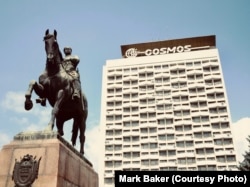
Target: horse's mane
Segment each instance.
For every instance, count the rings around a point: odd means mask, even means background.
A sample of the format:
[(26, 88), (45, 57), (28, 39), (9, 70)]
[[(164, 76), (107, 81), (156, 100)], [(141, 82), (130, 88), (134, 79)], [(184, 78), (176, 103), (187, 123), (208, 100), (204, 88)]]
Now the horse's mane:
[(60, 61), (63, 61), (63, 57), (61, 52), (59, 46), (58, 47), (60, 59)]

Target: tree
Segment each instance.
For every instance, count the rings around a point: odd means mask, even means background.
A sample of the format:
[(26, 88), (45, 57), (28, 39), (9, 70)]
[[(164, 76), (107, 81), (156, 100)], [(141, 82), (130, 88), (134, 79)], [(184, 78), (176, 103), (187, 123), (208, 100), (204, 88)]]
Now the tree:
[(239, 162), (238, 170), (239, 169), (241, 171), (250, 171), (250, 136), (249, 134), (248, 138), (246, 138), (249, 143), (249, 150), (247, 151), (245, 151), (244, 158), (243, 162)]

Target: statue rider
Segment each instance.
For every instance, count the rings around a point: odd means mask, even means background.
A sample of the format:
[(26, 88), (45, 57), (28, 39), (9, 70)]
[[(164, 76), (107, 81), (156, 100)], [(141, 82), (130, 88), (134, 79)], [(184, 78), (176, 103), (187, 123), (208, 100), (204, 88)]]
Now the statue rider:
[(73, 88), (73, 92), (72, 99), (80, 99), (81, 86), (79, 73), (77, 67), (80, 61), (79, 57), (75, 55), (72, 55), (72, 48), (70, 47), (65, 47), (64, 50), (65, 57), (62, 63), (63, 66), (67, 73), (73, 78), (72, 82)]

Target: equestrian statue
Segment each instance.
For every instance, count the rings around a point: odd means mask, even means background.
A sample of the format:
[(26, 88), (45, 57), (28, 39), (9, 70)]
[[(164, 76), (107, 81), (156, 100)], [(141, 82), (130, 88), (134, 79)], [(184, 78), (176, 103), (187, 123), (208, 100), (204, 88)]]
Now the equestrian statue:
[(77, 56), (72, 55), (72, 50), (69, 46), (64, 48), (65, 57), (63, 58), (62, 54), (60, 50), (59, 45), (57, 41), (57, 32), (55, 29), (53, 34), (50, 34), (48, 28), (45, 33), (44, 39), (46, 55), (46, 64), (45, 69), (38, 79), (38, 82), (34, 80), (30, 81), (29, 87), (25, 94), (25, 98), (24, 109), (29, 110), (34, 106), (31, 98), (33, 89), (39, 98), (36, 99), (36, 103), (40, 103), (42, 106), (46, 106), (46, 101), (47, 99), (52, 108), (51, 116), (48, 125), (45, 130), (53, 131), (54, 123), (56, 123), (57, 131), (60, 136), (64, 136), (63, 126), (66, 121), (73, 119), (72, 134), (71, 141), (73, 146), (77, 145), (76, 144), (76, 140), (78, 135), (78, 131), (80, 132), (79, 136), (80, 142), (80, 152), (83, 156), (84, 152), (85, 134), (86, 125), (86, 121), (88, 114), (88, 106), (87, 99), (84, 93), (81, 88), (80, 76), (78, 71), (77, 66), (80, 60)]

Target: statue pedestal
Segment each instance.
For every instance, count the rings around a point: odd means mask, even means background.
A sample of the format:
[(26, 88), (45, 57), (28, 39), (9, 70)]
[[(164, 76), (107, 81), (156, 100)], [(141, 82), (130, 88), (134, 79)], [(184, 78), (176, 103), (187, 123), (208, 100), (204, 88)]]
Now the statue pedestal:
[[(38, 171), (38, 175), (34, 182), (33, 181), (32, 187), (98, 187), (98, 174), (94, 170), (91, 163), (84, 157), (73, 147), (66, 141), (55, 132), (36, 132), (32, 133), (20, 133), (15, 136), (13, 141), (3, 147), (0, 153), (0, 187), (14, 187), (15, 183), (12, 178), (15, 165), (16, 165), (16, 161), (20, 161), (26, 154), (31, 155), (37, 159), (41, 158)], [(28, 175), (30, 175), (30, 171), (23, 170), (23, 171), (20, 170), (17, 173), (21, 179), (25, 181)], [(23, 174), (22, 171), (29, 172)], [(24, 177), (23, 179), (20, 177)]]

